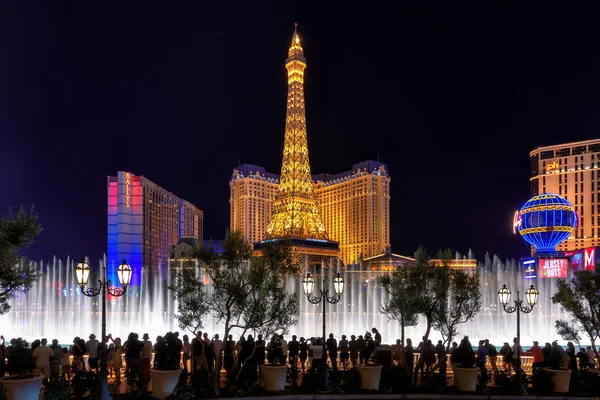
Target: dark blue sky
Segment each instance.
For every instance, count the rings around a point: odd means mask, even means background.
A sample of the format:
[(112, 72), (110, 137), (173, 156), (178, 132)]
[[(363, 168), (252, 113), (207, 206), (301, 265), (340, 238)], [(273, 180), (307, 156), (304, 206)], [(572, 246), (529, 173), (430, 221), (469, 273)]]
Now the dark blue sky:
[(511, 231), (512, 212), (529, 198), (529, 151), (536, 146), (598, 137), (600, 92), (599, 26), (595, 9), (551, 2), (458, 2), (407, 1), (395, 6), (323, 2), (196, 2), (182, 6), (171, 2), (103, 3), (47, 1), (34, 5), (14, 0), (0, 3), (0, 159), (0, 211), (35, 204), (45, 231), (28, 253), (36, 259), (86, 255), (98, 259), (106, 250), (106, 176), (125, 169), (146, 177), (205, 210), (205, 238), (221, 238), (228, 226), (228, 180), (238, 161), (262, 165), (272, 172), (279, 172), (284, 128), (286, 88), (284, 61), (296, 20), (307, 57), (306, 87), (308, 135), (313, 173), (345, 171), (359, 161), (378, 158), (387, 163), (392, 177), (392, 247), (395, 252), (410, 255), (420, 243), (432, 252), (441, 247), (465, 252), (471, 247), (480, 260), (486, 252), (513, 257), (524, 255), (528, 249)]

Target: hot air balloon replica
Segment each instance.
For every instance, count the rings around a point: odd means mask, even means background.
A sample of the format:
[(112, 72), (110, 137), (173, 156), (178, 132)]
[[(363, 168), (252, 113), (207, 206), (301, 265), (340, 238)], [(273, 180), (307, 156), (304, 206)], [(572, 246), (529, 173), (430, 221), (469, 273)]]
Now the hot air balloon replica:
[(578, 216), (571, 203), (566, 199), (556, 194), (550, 193), (544, 193), (533, 197), (526, 202), (514, 215), (513, 226), (515, 233), (519, 233), (526, 242), (533, 246), (537, 255), (545, 253), (555, 253), (557, 245), (568, 238), (576, 228), (578, 223)]

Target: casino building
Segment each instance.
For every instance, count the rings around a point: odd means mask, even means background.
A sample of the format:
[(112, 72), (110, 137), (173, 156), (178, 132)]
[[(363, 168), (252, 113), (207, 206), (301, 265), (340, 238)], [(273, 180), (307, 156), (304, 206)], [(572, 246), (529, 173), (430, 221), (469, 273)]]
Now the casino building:
[(558, 245), (557, 250), (562, 251), (571, 251), (584, 248), (600, 246), (599, 234), (600, 226), (600, 139), (596, 139), (548, 146), (539, 147), (530, 152), (531, 168), (531, 196), (546, 193), (554, 193), (567, 199), (573, 206), (579, 217), (578, 225), (568, 237)]
[[(324, 226), (331, 239), (339, 242), (340, 258), (344, 264), (354, 264), (362, 257), (367, 258), (382, 254), (390, 242), (390, 178), (386, 164), (371, 160), (353, 165), (352, 169), (338, 174), (324, 174), (312, 175), (315, 197), (320, 210)], [(264, 238), (273, 212), (273, 203), (278, 190), (279, 175), (265, 171), (264, 167), (246, 164), (234, 168), (230, 182), (230, 229), (240, 231), (246, 240), (253, 244)]]
[(107, 255), (108, 277), (117, 283), (115, 269), (124, 258), (133, 269), (131, 286), (139, 286), (143, 273), (149, 273), (153, 279), (166, 279), (169, 259), (171, 254), (171, 248), (176, 245), (181, 237), (192, 237), (202, 241), (203, 227), (203, 212), (191, 203), (176, 196), (143, 176), (137, 176), (129, 172), (119, 171), (116, 176), (107, 176), (108, 232), (108, 250)]

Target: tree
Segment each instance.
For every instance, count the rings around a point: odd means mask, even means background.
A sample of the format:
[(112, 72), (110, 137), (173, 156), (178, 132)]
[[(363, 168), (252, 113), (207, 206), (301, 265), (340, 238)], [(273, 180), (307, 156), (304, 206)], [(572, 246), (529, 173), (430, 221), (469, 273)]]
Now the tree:
[(584, 331), (590, 340), (592, 348), (595, 354), (598, 355), (595, 344), (600, 334), (600, 268), (596, 264), (596, 271), (583, 271), (575, 272), (575, 276), (572, 280), (564, 279), (557, 279), (556, 284), (557, 291), (552, 297), (553, 304), (559, 304), (572, 317), (572, 321), (560, 320), (556, 321), (557, 332), (566, 339), (573, 339), (573, 336), (577, 337), (577, 331)]
[(579, 348), (581, 346), (580, 341), (581, 343), (581, 336), (579, 333), (579, 328), (577, 322), (575, 321), (557, 320), (555, 324), (556, 331), (562, 338), (564, 340), (576, 342)]
[(435, 329), (441, 333), (443, 339), (446, 344), (446, 351), (449, 351), (452, 340), (459, 334), (458, 325), (471, 321), (481, 309), (482, 302), (478, 272), (472, 275), (459, 270), (453, 270), (446, 266), (443, 266), (445, 273), (449, 275), (449, 284), (446, 301), (444, 303), (444, 307), (437, 307), (433, 325)]
[[(447, 295), (450, 283), (449, 265), (449, 261), (452, 257), (451, 252), (447, 251), (438, 251), (436, 258), (440, 260), (442, 265), (437, 266), (429, 260), (427, 253), (423, 247), (419, 247), (415, 253), (415, 265), (411, 268), (410, 281), (413, 286), (410, 291), (414, 294), (415, 307), (418, 313), (424, 316), (426, 321), (426, 329), (423, 339), (423, 346), (427, 342), (432, 326), (438, 317), (443, 311), (447, 309)], [(420, 356), (415, 371), (419, 371), (425, 360)], [(413, 378), (413, 382), (416, 386), (418, 376), (416, 372)]]
[(16, 293), (26, 291), (30, 289), (39, 276), (34, 266), (29, 263), (27, 258), (22, 254), (22, 250), (35, 242), (37, 237), (43, 228), (37, 223), (38, 217), (33, 208), (27, 213), (22, 206), (15, 215), (10, 208), (8, 213), (0, 219), (0, 315), (8, 312), (10, 308), (9, 301)]
[(209, 313), (210, 309), (211, 299), (203, 282), (200, 278), (196, 276), (196, 270), (188, 269), (184, 269), (175, 276), (175, 284), (169, 286), (169, 290), (173, 292), (173, 298), (178, 301), (175, 317), (178, 321), (180, 328), (189, 330), (195, 336), (200, 329), (204, 328), (204, 317)]
[(391, 274), (382, 276), (378, 278), (380, 284), (389, 296), (389, 300), (382, 307), (382, 312), (387, 315), (390, 319), (398, 321), (401, 328), (401, 342), (404, 343), (405, 337), (405, 328), (409, 326), (416, 326), (419, 321), (419, 313), (415, 300), (416, 296), (414, 292), (417, 286), (413, 284), (411, 275), (412, 271), (410, 266), (400, 266)]
[[(268, 337), (276, 332), (287, 332), (288, 328), (296, 323), (296, 317), (299, 312), (299, 303), (297, 295), (288, 293), (285, 287), (286, 279), (290, 276), (297, 276), (300, 272), (300, 266), (294, 259), (289, 247), (278, 244), (263, 247), (261, 257), (252, 257), (251, 248), (239, 232), (229, 232), (226, 236), (223, 246), (223, 252), (218, 254), (212, 246), (201, 246), (193, 251), (190, 256), (197, 259), (207, 272), (211, 280), (212, 293), (210, 300), (210, 309), (217, 321), (224, 326), (224, 340), (226, 340), (232, 329), (238, 328), (244, 332), (248, 331)], [(222, 348), (221, 354), (216, 357), (217, 362), (215, 371), (220, 371), (222, 360)], [(215, 373), (215, 391), (218, 392), (218, 373)], [(242, 366), (236, 379), (240, 377), (243, 370)]]

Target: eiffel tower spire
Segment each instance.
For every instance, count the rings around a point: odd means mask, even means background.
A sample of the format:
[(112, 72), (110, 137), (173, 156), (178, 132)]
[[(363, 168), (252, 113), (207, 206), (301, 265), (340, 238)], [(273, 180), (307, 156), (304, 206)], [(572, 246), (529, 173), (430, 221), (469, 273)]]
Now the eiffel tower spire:
[(286, 67), (288, 71), (288, 90), (284, 148), (279, 190), (274, 202), (272, 218), (268, 227), (266, 238), (284, 238), (288, 237), (328, 239), (315, 198), (308, 154), (306, 121), (304, 95), (304, 71), (306, 67), (306, 62), (298, 33), (296, 25), (286, 61)]

